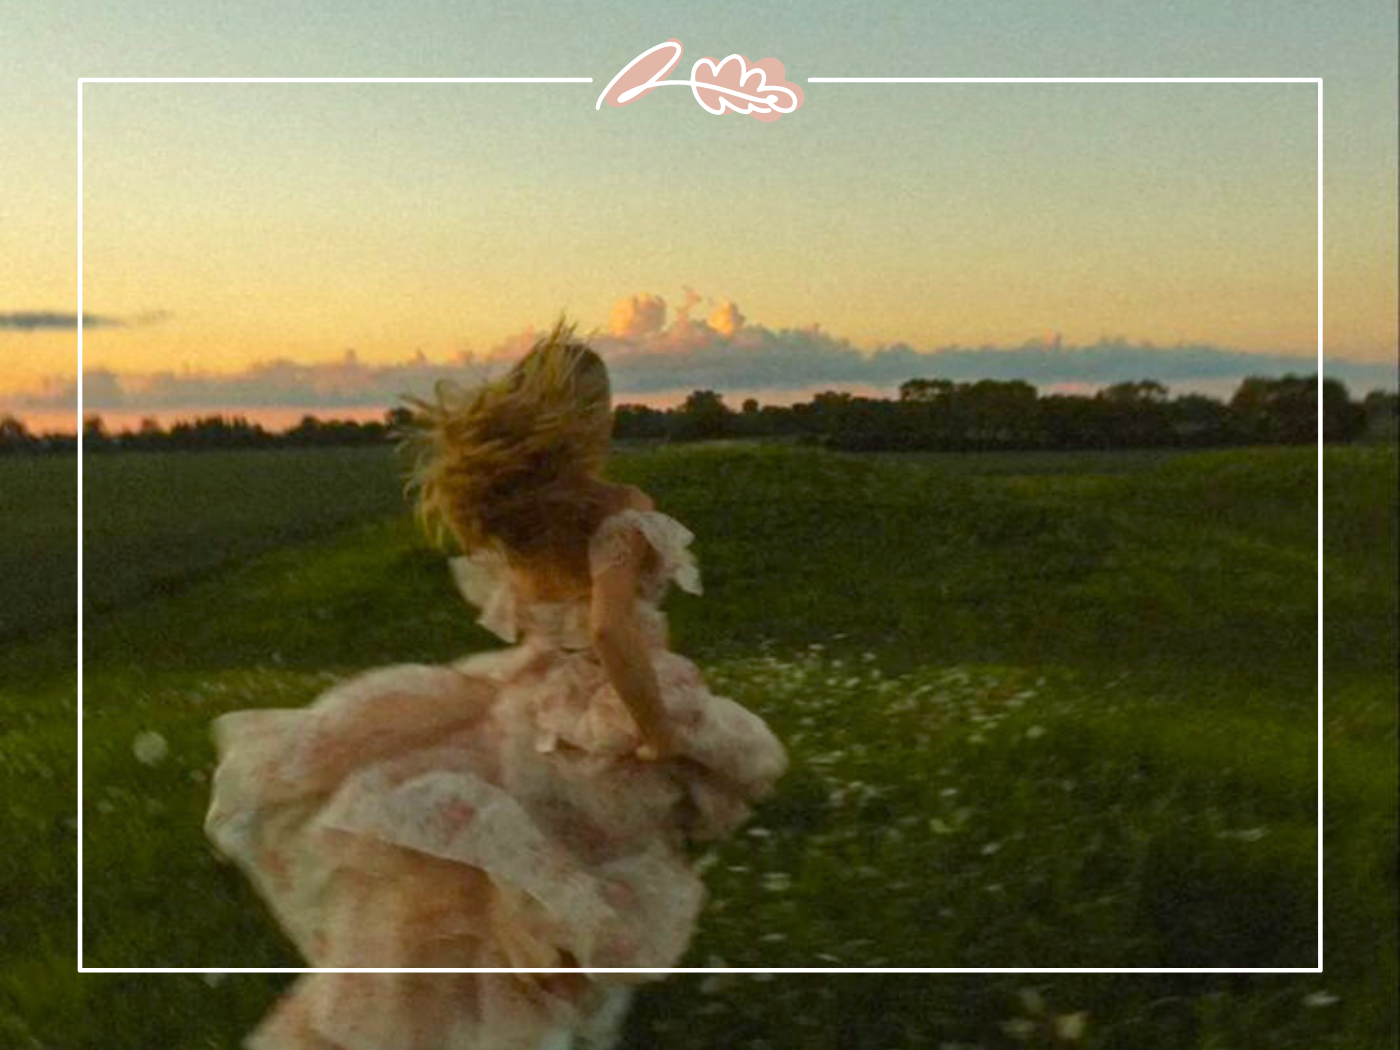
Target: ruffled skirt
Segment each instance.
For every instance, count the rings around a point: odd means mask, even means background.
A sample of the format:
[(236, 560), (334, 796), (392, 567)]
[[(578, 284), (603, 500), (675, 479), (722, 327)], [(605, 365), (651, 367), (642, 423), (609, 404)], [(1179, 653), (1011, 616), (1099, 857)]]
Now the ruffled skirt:
[(686, 839), (714, 838), (735, 828), (786, 767), (786, 754), (761, 720), (730, 700), (709, 694), (692, 663), (661, 649), (654, 653), (666, 705), (678, 728), (683, 758), (653, 764), (635, 759), (636, 729), (593, 658), (523, 644), (446, 666), (402, 665), (369, 672), (336, 686), (307, 708), (238, 711), (215, 720), (219, 759), (206, 829), (221, 852), (241, 867), (310, 965), (329, 967), (580, 967), (580, 974), (320, 973), (303, 976), (245, 1044), (251, 1050), (545, 1050), (551, 1046), (610, 1047), (618, 1037), (632, 984), (665, 976), (645, 973), (584, 974), (605, 967), (669, 968), (679, 964), (693, 933), (706, 892), (682, 850)]

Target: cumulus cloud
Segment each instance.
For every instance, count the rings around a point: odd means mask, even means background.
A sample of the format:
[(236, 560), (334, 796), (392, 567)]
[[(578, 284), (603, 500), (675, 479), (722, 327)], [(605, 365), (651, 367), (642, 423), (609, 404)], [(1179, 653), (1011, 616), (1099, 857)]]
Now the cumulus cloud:
[(614, 305), (610, 313), (608, 329), (611, 336), (623, 339), (635, 339), (644, 338), (665, 328), (666, 304), (662, 297), (645, 293), (620, 298)]
[[(27, 332), (50, 330), (77, 330), (79, 316), (75, 313), (35, 310), (0, 313), (0, 330)], [(83, 312), (82, 319), (84, 328), (136, 327), (160, 322), (168, 318), (169, 314), (165, 311), (151, 311), (129, 317), (123, 317)]]
[[(702, 321), (689, 316), (703, 299), (688, 288), (668, 326), (666, 301), (648, 292), (626, 297), (615, 304), (607, 331), (594, 337), (593, 345), (609, 364), (616, 400), (659, 398), (704, 387), (728, 393), (763, 391), (767, 400), (786, 390), (806, 397), (815, 389), (855, 389), (893, 394), (909, 378), (1026, 380), (1046, 392), (1086, 390), (1125, 380), (1157, 379), (1176, 393), (1203, 392), (1226, 397), (1245, 375), (1313, 374), (1314, 358), (1247, 352), (1204, 343), (1163, 346), (1114, 338), (1076, 347), (1053, 340), (1034, 340), (1015, 346), (949, 346), (922, 348), (896, 342), (867, 352), (815, 325), (775, 329), (747, 321), (737, 304), (725, 299)], [(84, 373), (84, 410), (250, 409), (300, 407), (327, 412), (391, 406), (407, 395), (424, 397), (441, 377), (469, 384), (500, 373), (543, 333), (531, 326), (480, 357), (465, 353), (438, 363), (419, 353), (403, 363), (369, 364), (348, 350), (339, 360), (310, 364), (281, 359), (261, 362), (234, 373), (174, 372), (120, 373), (98, 368)], [(23, 412), (73, 408), (77, 384), (56, 378), (31, 391), (0, 396), (0, 410)], [(1356, 397), (1374, 388), (1396, 389), (1395, 365), (1331, 359), (1325, 373), (1346, 383)]]
[(745, 317), (736, 304), (729, 300), (724, 300), (712, 312), (707, 320), (707, 325), (714, 331), (727, 338), (733, 338), (744, 325)]

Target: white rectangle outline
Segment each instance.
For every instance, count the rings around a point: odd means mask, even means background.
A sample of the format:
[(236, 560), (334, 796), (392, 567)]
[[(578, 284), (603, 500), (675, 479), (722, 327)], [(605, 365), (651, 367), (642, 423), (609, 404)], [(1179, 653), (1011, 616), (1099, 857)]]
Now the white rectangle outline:
[(82, 438), (83, 260), (83, 85), (89, 83), (568, 83), (592, 83), (587, 77), (529, 78), (411, 78), (379, 77), (357, 78), (160, 78), (92, 77), (77, 79), (78, 146), (77, 157), (78, 191), (78, 348), (77, 443), (78, 505), (77, 730), (77, 960), (79, 973), (290, 973), (345, 972), (412, 973), (426, 972), (593, 973), (1134, 973), (1322, 973), (1323, 969), (1323, 571), (1323, 238), (1323, 78), (1296, 77), (1215, 78), (1211, 77), (993, 77), (807, 78), (808, 83), (918, 83), (941, 84), (985, 83), (1132, 84), (1236, 83), (1263, 84), (1308, 83), (1316, 85), (1317, 143), (1317, 328), (1318, 528), (1317, 629), (1318, 633), (1317, 798), (1317, 909), (1318, 959), (1316, 967), (1180, 968), (1038, 967), (922, 968), (918, 967), (732, 968), (684, 967), (659, 969), (633, 968), (490, 968), (284, 967), (263, 969), (246, 967), (201, 968), (189, 967), (83, 967), (83, 948), (82, 665), (83, 647)]

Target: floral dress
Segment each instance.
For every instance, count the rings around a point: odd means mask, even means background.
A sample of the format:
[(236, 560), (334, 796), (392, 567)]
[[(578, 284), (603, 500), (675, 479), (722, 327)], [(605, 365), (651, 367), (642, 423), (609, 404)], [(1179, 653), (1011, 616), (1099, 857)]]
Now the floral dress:
[[(511, 645), (444, 665), (400, 664), (363, 673), (332, 688), (306, 708), (238, 710), (213, 723), (219, 759), (205, 828), (220, 852), (242, 869), (309, 964), (320, 967), (495, 967), (668, 968), (680, 963), (707, 892), (684, 852), (685, 844), (731, 833), (788, 768), (787, 752), (761, 719), (731, 699), (711, 694), (694, 664), (669, 650), (662, 601), (670, 583), (702, 593), (688, 528), (661, 512), (628, 508), (605, 519), (589, 541), (592, 574), (637, 555), (640, 536), (656, 553), (639, 578), (636, 608), (676, 741), (676, 756), (654, 763), (636, 757), (641, 736), (590, 645), (587, 601), (523, 602), (500, 555), (488, 548), (451, 562), (461, 592), (481, 610), (477, 621)], [(361, 973), (304, 974), (245, 1043), (249, 1050), (543, 1050), (554, 1047), (612, 1047), (618, 1038), (633, 984), (663, 977), (657, 974)]]

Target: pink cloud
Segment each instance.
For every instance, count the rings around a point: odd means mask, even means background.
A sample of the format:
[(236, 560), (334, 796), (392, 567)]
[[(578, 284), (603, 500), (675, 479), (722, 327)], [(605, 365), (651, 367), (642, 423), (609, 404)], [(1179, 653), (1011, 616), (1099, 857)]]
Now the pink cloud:
[(710, 328), (724, 337), (732, 339), (742, 328), (746, 319), (736, 304), (729, 300), (724, 300), (710, 313), (707, 323)]
[(630, 340), (644, 338), (663, 329), (665, 325), (667, 307), (664, 298), (646, 292), (620, 298), (614, 305), (610, 313), (608, 327), (609, 334), (617, 338)]

